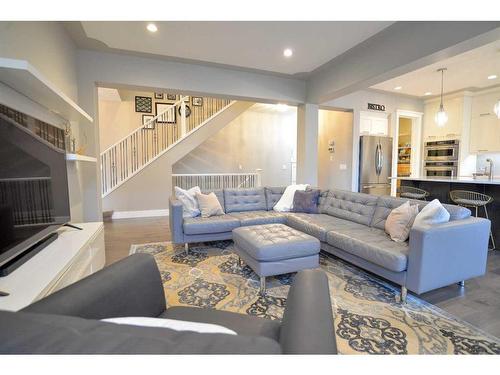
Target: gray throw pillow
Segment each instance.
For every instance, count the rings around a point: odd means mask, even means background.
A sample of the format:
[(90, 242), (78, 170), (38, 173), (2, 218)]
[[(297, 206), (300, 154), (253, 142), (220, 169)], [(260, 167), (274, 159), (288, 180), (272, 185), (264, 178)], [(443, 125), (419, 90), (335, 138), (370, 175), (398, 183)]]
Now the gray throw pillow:
[(320, 193), (320, 189), (313, 189), (304, 191), (296, 190), (293, 201), (293, 206), (292, 211), (295, 212), (309, 213), (312, 214), (318, 213), (318, 205)]

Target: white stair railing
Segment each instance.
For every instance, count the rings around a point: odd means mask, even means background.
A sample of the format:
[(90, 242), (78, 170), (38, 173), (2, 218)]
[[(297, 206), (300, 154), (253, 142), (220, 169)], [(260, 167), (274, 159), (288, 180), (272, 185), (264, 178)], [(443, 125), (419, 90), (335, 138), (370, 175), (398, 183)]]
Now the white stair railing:
[(180, 100), (171, 105), (131, 133), (103, 151), (100, 156), (101, 174), (101, 185), (102, 197), (106, 196), (168, 150), (168, 149), (223, 110), (227, 108), (232, 102), (231, 100), (204, 97), (202, 106), (187, 105), (187, 98), (182, 96)]
[(172, 174), (172, 189), (176, 186), (185, 189), (189, 189), (195, 186), (199, 186), (202, 191), (206, 191), (227, 188), (245, 188), (260, 187), (260, 172), (256, 173), (217, 173), (195, 174)]

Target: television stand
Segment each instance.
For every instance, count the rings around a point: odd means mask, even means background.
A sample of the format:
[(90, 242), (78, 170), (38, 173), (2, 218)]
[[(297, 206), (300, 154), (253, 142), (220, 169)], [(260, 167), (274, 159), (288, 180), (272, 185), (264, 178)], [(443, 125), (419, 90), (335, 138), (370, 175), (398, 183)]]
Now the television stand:
[(0, 267), (0, 277), (6, 276), (26, 262), (42, 250), (51, 243), (57, 239), (59, 233), (55, 232), (49, 235), (29, 248), (25, 251), (19, 254), (7, 263)]
[(17, 311), (36, 301), (81, 279), (103, 268), (105, 263), (104, 230), (102, 222), (90, 222), (86, 223), (76, 223), (83, 230), (77, 230), (67, 227), (62, 227), (57, 230), (58, 237), (30, 259), (20, 266), (16, 270), (4, 277), (0, 277), (0, 291), (8, 295), (0, 296), (0, 310)]

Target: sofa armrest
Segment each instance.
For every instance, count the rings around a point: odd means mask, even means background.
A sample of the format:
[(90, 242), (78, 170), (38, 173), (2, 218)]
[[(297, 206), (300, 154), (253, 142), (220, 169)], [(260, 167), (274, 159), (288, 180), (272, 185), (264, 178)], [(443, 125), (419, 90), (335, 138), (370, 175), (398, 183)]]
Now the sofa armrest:
[(169, 224), (171, 233), (172, 241), (175, 244), (184, 243), (183, 220), (183, 207), (181, 202), (174, 197), (170, 197), (169, 202)]
[(410, 233), (406, 288), (418, 294), (474, 277), (483, 275), (486, 269), (490, 224), (489, 220), (480, 218), (471, 217), (432, 226), (414, 226)]
[(74, 316), (89, 319), (101, 319), (115, 317), (137, 316), (148, 317), (156, 317), (165, 311), (166, 305), (164, 292), (160, 274), (153, 256), (146, 254), (134, 254), (103, 269), (24, 308), (25, 312), (65, 315)]
[(306, 270), (297, 273), (288, 295), (280, 332), (280, 343), (284, 354), (336, 354), (337, 352), (331, 302), (327, 275), (321, 270)]

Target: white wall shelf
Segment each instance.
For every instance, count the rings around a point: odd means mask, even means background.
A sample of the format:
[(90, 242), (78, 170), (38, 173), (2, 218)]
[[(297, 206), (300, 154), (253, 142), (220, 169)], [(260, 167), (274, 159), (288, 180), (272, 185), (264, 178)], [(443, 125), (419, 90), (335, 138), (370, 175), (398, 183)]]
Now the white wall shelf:
[(76, 161), (91, 162), (95, 163), (98, 160), (94, 157), (84, 155), (69, 153), (67, 153), (66, 156), (66, 160), (69, 161)]
[(76, 121), (84, 119), (93, 123), (93, 118), (89, 115), (72, 100), (44, 76), (26, 60), (22, 60), (6, 58), (0, 58), (0, 81), (11, 88), (58, 115), (64, 119)]

